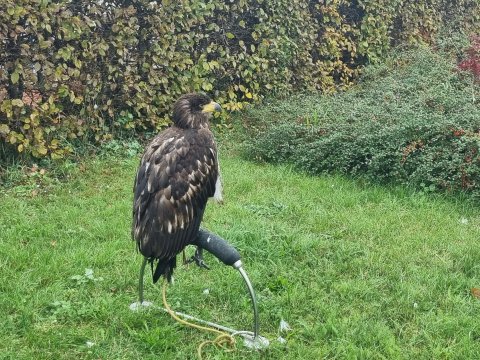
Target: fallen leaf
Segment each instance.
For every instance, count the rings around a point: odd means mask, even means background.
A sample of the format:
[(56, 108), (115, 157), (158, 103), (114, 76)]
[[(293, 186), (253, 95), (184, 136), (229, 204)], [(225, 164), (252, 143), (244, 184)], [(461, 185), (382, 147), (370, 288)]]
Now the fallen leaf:
[(480, 299), (480, 288), (472, 288), (471, 290), (471, 294), (478, 299)]
[(280, 322), (279, 329), (280, 332), (287, 331), (288, 331), (292, 330), (289, 324), (282, 318)]
[(50, 242), (52, 243), (50, 243), (52, 247), (55, 247), (57, 243), (54, 239), (53, 241)]

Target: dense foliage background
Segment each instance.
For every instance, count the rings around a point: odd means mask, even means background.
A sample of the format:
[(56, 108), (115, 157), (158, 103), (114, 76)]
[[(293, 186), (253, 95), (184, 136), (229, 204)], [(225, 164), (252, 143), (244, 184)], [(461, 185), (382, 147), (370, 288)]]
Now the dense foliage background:
[(231, 2), (187, 0), (180, 1), (116, 0), (111, 1), (69, 0), (3, 0), (0, 7), (0, 159), (11, 153), (20, 153), (41, 157), (59, 158), (74, 150), (76, 143), (100, 142), (134, 131), (155, 130), (167, 124), (172, 103), (182, 93), (189, 91), (204, 91), (211, 94), (228, 110), (235, 111), (267, 94), (286, 94), (300, 90), (319, 90), (328, 93), (348, 86), (365, 63), (381, 61), (392, 47), (400, 43), (431, 43), (446, 24), (458, 30), (479, 29), (480, 3), (474, 0), (368, 0), (364, 1), (240, 0)]
[(340, 173), (352, 176), (359, 176), (372, 182), (406, 184), (428, 192), (463, 192), (480, 199), (480, 87), (475, 73), (461, 71), (455, 61), (444, 53), (424, 48), (407, 51), (399, 51), (384, 63), (368, 67), (358, 84), (347, 92), (329, 96), (301, 96), (284, 103), (274, 102), (263, 108), (250, 110), (246, 116), (253, 124), (263, 124), (262, 129), (249, 128), (256, 133), (248, 138), (247, 155), (251, 158), (275, 163), (288, 162), (311, 173)]

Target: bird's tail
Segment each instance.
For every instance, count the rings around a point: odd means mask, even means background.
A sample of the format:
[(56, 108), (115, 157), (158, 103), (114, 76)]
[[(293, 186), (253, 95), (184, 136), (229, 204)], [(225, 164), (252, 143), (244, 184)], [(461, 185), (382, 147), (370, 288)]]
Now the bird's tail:
[(158, 260), (156, 268), (154, 272), (153, 271), (153, 264), (155, 259), (151, 259), (152, 272), (153, 276), (153, 283), (156, 283), (163, 274), (169, 283), (171, 283), (172, 279), (173, 271), (176, 266), (176, 257), (171, 258), (173, 259), (165, 260)]

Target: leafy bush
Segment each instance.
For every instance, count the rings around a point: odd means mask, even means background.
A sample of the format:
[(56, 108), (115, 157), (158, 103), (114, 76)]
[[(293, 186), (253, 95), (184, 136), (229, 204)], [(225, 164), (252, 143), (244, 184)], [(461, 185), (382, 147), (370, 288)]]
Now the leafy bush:
[(475, 81), (480, 82), (480, 35), (476, 35), (471, 37), (471, 46), (467, 49), (466, 54), (466, 58), (461, 61), (458, 65), (459, 69), (469, 71), (474, 75)]
[[(428, 191), (464, 191), (480, 198), (480, 111), (479, 104), (480, 86), (474, 83), (472, 76), (456, 71), (456, 63), (426, 48), (416, 50), (404, 51), (383, 64), (369, 67), (358, 86), (346, 93), (329, 96), (304, 98), (302, 104), (311, 103), (300, 112), (286, 113), (286, 118), (273, 117), (269, 126), (249, 138), (246, 153), (248, 157), (271, 162), (291, 162), (300, 169), (313, 173), (334, 172), (363, 177), (373, 182), (410, 184)], [(252, 108), (247, 115), (251, 118), (255, 117), (257, 110)], [(259, 117), (266, 117), (265, 110), (259, 110)], [(268, 109), (274, 108), (275, 104), (269, 104)]]
[(269, 93), (284, 95), (300, 89), (318, 90), (330, 92), (347, 87), (357, 75), (362, 65), (382, 59), (393, 43), (405, 41), (409, 43), (430, 42), (446, 22), (464, 29), (476, 29), (480, 18), (479, 3), (474, 0), (390, 0), (353, 2), (345, 0), (323, 2), (296, 0), (199, 1), (195, 0), (152, 2), (148, 0), (99, 1), (3, 0), (0, 6), (0, 140), (7, 145), (3, 149), (40, 157), (60, 158), (71, 152), (78, 143), (91, 142), (99, 143), (134, 131), (155, 130), (167, 125), (172, 104), (179, 94), (189, 91), (211, 92), (226, 110), (235, 111)]

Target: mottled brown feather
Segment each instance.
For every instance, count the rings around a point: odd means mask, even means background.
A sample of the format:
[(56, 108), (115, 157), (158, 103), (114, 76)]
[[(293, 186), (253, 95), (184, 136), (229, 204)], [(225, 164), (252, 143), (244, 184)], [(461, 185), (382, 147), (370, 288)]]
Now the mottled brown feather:
[(132, 235), (136, 242), (141, 253), (146, 257), (152, 260), (158, 260), (160, 265), (171, 260), (189, 244), (195, 240), (203, 215), (208, 198), (213, 196), (218, 175), (218, 167), (216, 147), (212, 134), (207, 124), (196, 128), (190, 128), (184, 129), (173, 126), (156, 136), (146, 148), (141, 160), (135, 181), (134, 191)]

